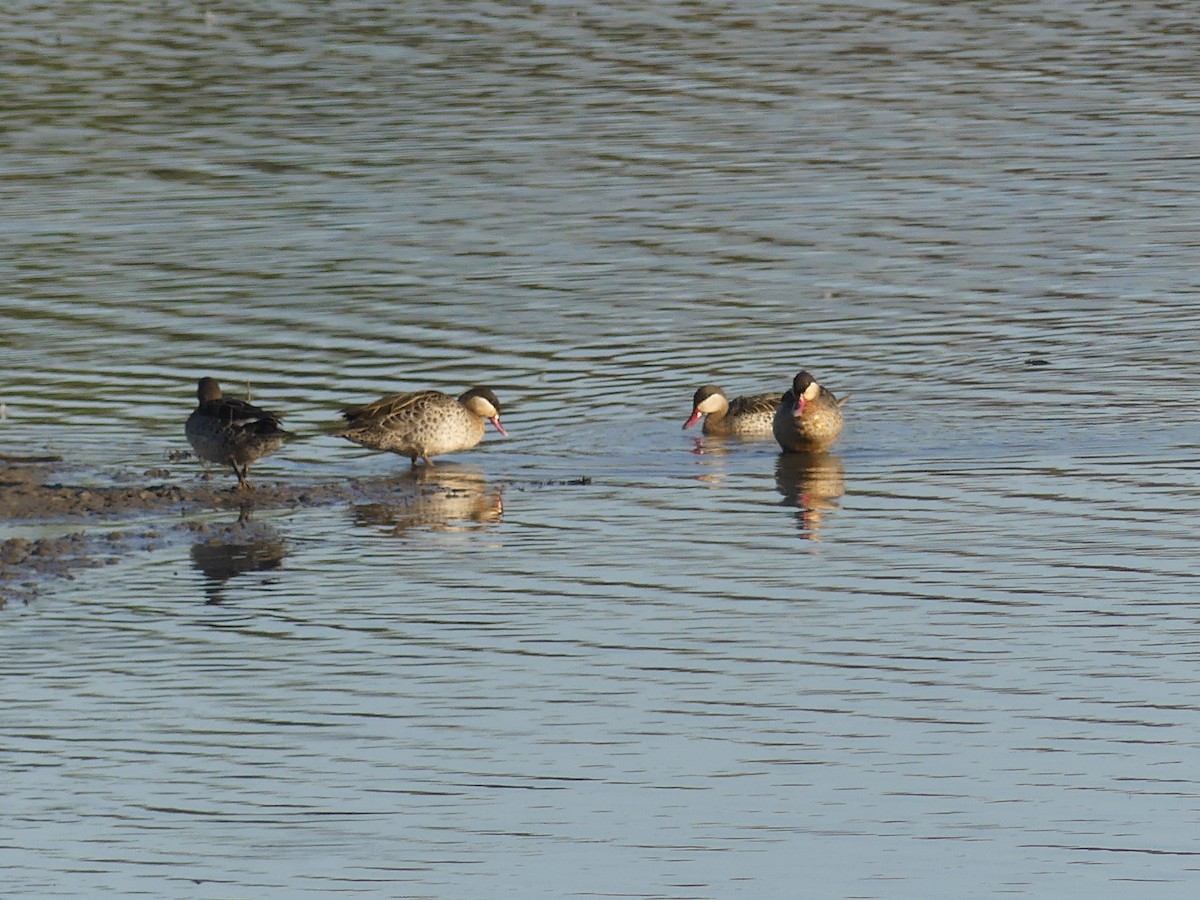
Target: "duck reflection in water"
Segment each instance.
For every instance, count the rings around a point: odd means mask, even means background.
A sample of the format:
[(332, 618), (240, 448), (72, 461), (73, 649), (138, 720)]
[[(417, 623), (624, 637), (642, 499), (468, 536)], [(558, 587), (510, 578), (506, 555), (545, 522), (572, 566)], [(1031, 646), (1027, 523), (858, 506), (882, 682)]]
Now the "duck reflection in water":
[(206, 604), (224, 603), (226, 583), (234, 577), (248, 573), (267, 571), (279, 568), (288, 551), (285, 542), (274, 529), (267, 525), (252, 522), (243, 514), (236, 523), (227, 525), (199, 526), (198, 538), (191, 548), (192, 565), (205, 577)]
[(778, 458), (776, 469), (776, 486), (784, 499), (783, 505), (797, 507), (796, 520), (803, 539), (818, 540), (823, 517), (826, 512), (838, 508), (838, 500), (845, 492), (844, 468), (840, 456), (828, 453), (783, 453)]
[(436, 467), (414, 468), (390, 481), (395, 487), (386, 501), (358, 504), (353, 507), (354, 524), (376, 528), (382, 527), (397, 535), (420, 529), (444, 532), (466, 532), (500, 522), (503, 514), (503, 487), (490, 487), (482, 471), (444, 464)]

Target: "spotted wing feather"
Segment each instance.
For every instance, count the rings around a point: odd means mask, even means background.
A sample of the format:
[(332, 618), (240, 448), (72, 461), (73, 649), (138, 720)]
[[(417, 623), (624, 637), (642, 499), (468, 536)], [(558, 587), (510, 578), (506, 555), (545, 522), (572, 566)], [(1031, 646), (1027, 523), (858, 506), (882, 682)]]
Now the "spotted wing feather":
[(344, 431), (368, 428), (377, 428), (390, 431), (397, 430), (406, 418), (410, 418), (413, 412), (441, 395), (435, 391), (421, 391), (417, 392), (390, 394), (370, 403), (344, 410), (342, 416), (347, 422)]
[(773, 414), (779, 407), (782, 397), (780, 393), (765, 393), (751, 396), (739, 397), (730, 402), (728, 416), (735, 417)]

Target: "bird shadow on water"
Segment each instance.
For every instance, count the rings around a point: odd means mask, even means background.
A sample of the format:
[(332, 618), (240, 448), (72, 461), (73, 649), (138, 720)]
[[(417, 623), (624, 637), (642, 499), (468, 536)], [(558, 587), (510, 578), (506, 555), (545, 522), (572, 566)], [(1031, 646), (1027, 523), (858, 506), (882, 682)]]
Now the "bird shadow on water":
[(399, 536), (418, 530), (445, 532), (465, 532), (499, 523), (503, 515), (503, 486), (490, 485), (482, 471), (444, 464), (418, 466), (392, 479), (389, 495), (386, 499), (353, 505), (351, 509), (354, 524)]
[(287, 544), (274, 528), (269, 525), (252, 521), (244, 508), (236, 522), (225, 525), (201, 525), (200, 536), (191, 546), (191, 557), (194, 568), (203, 576), (207, 605), (217, 605), (226, 601), (225, 590), (230, 579), (250, 573), (278, 570), (288, 553)]
[(801, 539), (818, 540), (825, 515), (839, 508), (838, 500), (845, 492), (845, 470), (840, 456), (828, 453), (781, 453), (776, 464), (776, 487), (783, 498), (782, 505), (796, 508), (795, 516)]

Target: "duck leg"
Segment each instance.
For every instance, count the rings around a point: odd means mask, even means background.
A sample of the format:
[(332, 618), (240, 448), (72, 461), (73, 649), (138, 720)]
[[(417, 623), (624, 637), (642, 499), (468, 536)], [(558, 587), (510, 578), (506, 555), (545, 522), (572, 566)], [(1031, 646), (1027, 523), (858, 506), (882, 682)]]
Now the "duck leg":
[(240, 468), (231, 457), (229, 462), (238, 480), (238, 483), (235, 489), (240, 491), (249, 490), (253, 490), (247, 479), (248, 469), (248, 463)]

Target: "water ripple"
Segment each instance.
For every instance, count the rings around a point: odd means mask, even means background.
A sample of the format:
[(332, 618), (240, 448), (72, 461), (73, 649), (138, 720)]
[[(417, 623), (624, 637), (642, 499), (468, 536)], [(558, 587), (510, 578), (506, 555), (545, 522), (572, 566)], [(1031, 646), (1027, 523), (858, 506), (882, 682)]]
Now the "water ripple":
[[(203, 373), (285, 415), (299, 437), (257, 468), (266, 479), (392, 478), (412, 489), (393, 502), (277, 512), (246, 523), (198, 516), (192, 537), (79, 576), (4, 617), (6, 813), (20, 828), (0, 857), (12, 893), (260, 895), (789, 896), (802, 859), (807, 892), (825, 897), (1005, 893), (1128, 895), (1128, 881), (1166, 897), (1194, 880), (1196, 631), (1193, 580), (1196, 159), (1192, 9), (1180, 3), (951, 5), (444, 4), (278, 3), (201, 10), (155, 4), (13, 11), (0, 81), (5, 211), (0, 441), (9, 452), (58, 452), (81, 480), (193, 479), (199, 464), (170, 460)], [(480, 382), (498, 391), (510, 432), (411, 481), (407, 460), (363, 452), (322, 433), (342, 405), (423, 386), (457, 393)], [(782, 458), (772, 440), (723, 442), (680, 431), (694, 388), (714, 380), (733, 395), (783, 389), (802, 367), (851, 400), (837, 452), (817, 461)]]

